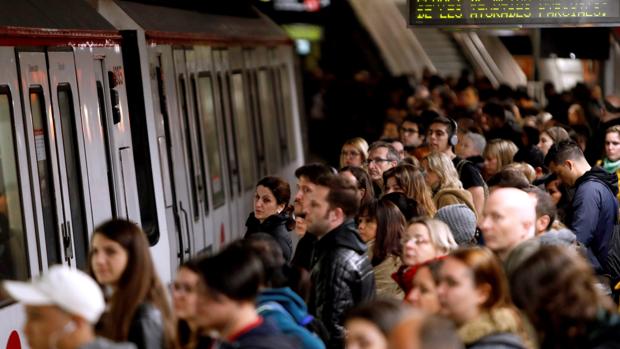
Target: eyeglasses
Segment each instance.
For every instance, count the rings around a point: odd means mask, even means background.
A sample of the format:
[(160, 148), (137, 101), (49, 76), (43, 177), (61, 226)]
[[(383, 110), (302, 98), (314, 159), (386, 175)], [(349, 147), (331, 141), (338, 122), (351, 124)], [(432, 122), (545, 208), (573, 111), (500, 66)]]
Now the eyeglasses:
[(410, 133), (414, 134), (419, 133), (419, 130), (411, 128), (408, 128), (402, 127), (400, 128), (401, 132), (406, 133)]
[(361, 155), (360, 154), (360, 152), (356, 151), (344, 151), (344, 149), (341, 153), (341, 155), (346, 156), (344, 157), (349, 156), (353, 157)]
[(414, 245), (418, 246), (430, 243), (430, 240), (419, 237), (417, 237), (403, 236), (401, 239), (401, 243), (404, 245), (412, 241)]
[(376, 163), (385, 162), (391, 161), (392, 160), (381, 158), (376, 158), (372, 159), (368, 159), (364, 162), (368, 165), (372, 163)]

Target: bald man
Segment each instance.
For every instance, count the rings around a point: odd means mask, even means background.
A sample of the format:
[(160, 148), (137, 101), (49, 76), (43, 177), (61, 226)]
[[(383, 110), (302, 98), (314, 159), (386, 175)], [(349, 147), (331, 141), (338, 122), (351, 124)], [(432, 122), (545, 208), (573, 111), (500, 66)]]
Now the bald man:
[(513, 248), (522, 242), (535, 236), (535, 231), (536, 213), (535, 209), (536, 205), (535, 201), (524, 191), (512, 188), (501, 188), (493, 191), (490, 195), (485, 204), (479, 227), (481, 229), (486, 246), (490, 249), (504, 262)]

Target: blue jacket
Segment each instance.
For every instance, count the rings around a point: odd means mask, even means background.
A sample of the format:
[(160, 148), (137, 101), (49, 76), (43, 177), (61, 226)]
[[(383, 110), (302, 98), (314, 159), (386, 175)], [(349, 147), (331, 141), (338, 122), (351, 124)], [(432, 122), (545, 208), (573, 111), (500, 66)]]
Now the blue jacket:
[(257, 301), (257, 306), (259, 314), (264, 318), (272, 320), (275, 324), (283, 333), (296, 338), (303, 345), (299, 348), (308, 349), (324, 349), (325, 345), (319, 338), (304, 327), (312, 320), (312, 316), (308, 314), (306, 305), (300, 296), (294, 293), (289, 287), (283, 288), (273, 288), (263, 290), (259, 295)]
[(597, 274), (604, 274), (609, 273), (606, 267), (610, 241), (617, 221), (618, 203), (616, 199), (618, 178), (615, 173), (608, 173), (599, 167), (594, 167), (575, 181), (575, 193), (572, 205), (573, 210), (571, 228), (575, 233), (579, 242), (585, 245), (588, 250), (588, 256)]

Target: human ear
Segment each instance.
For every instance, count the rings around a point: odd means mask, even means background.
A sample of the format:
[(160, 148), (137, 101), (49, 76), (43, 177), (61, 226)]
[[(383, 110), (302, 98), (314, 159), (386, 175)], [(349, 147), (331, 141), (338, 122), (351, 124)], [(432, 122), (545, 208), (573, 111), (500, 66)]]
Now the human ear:
[(489, 299), (491, 292), (491, 287), (492, 286), (487, 283), (482, 284), (476, 287), (477, 298), (477, 302), (479, 306), (485, 303)]

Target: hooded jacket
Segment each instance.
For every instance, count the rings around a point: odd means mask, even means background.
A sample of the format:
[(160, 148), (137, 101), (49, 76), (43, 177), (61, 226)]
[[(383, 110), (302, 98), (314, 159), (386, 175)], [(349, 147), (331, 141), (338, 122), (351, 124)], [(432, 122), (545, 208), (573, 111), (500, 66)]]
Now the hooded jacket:
[(246, 224), (247, 231), (244, 237), (247, 237), (252, 234), (259, 233), (265, 233), (273, 237), (282, 249), (283, 255), (287, 263), (291, 262), (293, 248), (292, 245), (292, 240), (289, 234), (289, 230), (287, 228), (287, 223), (289, 219), (289, 216), (283, 213), (270, 216), (261, 223), (254, 215), (253, 211), (246, 220)]
[(329, 232), (317, 241), (312, 260), (311, 278), (313, 285), (313, 290), (309, 304), (310, 313), (322, 321), (330, 335), (330, 342), (326, 344), (328, 348), (342, 348), (344, 335), (343, 328), (343, 315), (346, 311), (362, 302), (373, 299), (375, 295), (375, 281), (372, 266), (368, 258), (366, 245), (361, 238), (358, 233), (353, 219), (348, 219), (341, 225)]
[(259, 295), (257, 301), (257, 308), (258, 312), (262, 317), (272, 320), (275, 325), (285, 334), (297, 338), (301, 344), (300, 348), (307, 349), (324, 349), (325, 345), (319, 338), (308, 330), (305, 326), (311, 322), (313, 317), (308, 314), (307, 307), (303, 299), (286, 286), (285, 288), (272, 288), (263, 290)]
[(227, 342), (222, 342), (215, 348), (222, 349), (271, 349), (275, 348), (282, 349), (295, 349), (299, 348), (299, 344), (296, 339), (282, 333), (272, 321), (267, 319), (261, 319), (260, 323), (250, 329), (246, 330), (241, 333), (236, 335), (235, 338)]
[(468, 322), (458, 329), (459, 336), (467, 349), (523, 349), (527, 348), (523, 340), (525, 332), (516, 311), (508, 308), (500, 308), (483, 313), (477, 318)]
[(433, 197), (433, 201), (437, 209), (439, 209), (445, 206), (457, 204), (465, 204), (469, 208), (475, 213), (477, 212), (474, 205), (472, 195), (469, 191), (461, 188), (444, 188), (438, 190)]
[(572, 204), (572, 215), (571, 230), (575, 232), (578, 241), (588, 249), (588, 257), (598, 275), (610, 273), (606, 265), (610, 241), (617, 221), (618, 203), (616, 199), (618, 179), (615, 173), (608, 173), (599, 167), (595, 167), (578, 178), (575, 184), (575, 192)]

